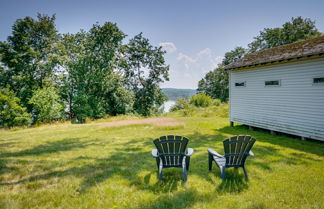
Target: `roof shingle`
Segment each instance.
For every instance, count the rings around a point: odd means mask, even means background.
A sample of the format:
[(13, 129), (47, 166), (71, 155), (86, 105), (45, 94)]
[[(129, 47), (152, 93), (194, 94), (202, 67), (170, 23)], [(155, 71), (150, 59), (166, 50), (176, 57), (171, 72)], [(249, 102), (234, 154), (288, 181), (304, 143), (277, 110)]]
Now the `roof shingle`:
[(324, 54), (324, 35), (316, 38), (311, 39), (297, 42), (272, 48), (260, 51), (247, 55), (241, 59), (224, 67), (228, 70), (232, 69), (252, 66), (265, 64), (273, 62), (282, 61), (291, 59)]

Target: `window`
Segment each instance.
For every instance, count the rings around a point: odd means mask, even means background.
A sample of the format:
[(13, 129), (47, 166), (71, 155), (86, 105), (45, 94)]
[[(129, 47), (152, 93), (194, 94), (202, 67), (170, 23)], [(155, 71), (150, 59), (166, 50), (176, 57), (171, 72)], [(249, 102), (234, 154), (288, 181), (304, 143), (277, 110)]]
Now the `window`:
[(243, 82), (235, 82), (235, 87), (245, 87), (246, 86), (246, 82), (245, 81)]
[(268, 80), (270, 81), (265, 81), (265, 86), (280, 86), (280, 80)]
[(313, 78), (313, 83), (316, 84), (324, 84), (324, 77), (320, 77), (316, 78)]

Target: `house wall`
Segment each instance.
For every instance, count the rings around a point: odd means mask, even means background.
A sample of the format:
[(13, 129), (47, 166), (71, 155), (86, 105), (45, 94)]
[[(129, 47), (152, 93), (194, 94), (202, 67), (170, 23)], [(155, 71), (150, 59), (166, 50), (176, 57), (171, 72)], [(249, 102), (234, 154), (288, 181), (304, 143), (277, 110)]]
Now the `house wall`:
[[(289, 63), (251, 69), (241, 70), (238, 71), (234, 70), (230, 71), (230, 121), (241, 123), (248, 125), (296, 135), (320, 140), (324, 141), (324, 84), (313, 84), (313, 77), (324, 77), (324, 57), (319, 59)], [(281, 82), (280, 86), (265, 86), (264, 82), (267, 80), (279, 80)], [(246, 87), (235, 87), (235, 82), (246, 82)]]

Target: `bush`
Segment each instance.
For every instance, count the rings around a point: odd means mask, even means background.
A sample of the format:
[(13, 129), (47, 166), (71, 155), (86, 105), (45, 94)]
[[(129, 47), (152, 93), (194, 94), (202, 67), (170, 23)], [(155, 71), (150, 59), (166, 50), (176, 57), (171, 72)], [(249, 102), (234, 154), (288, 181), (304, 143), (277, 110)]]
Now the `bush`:
[(206, 93), (201, 93), (199, 94), (198, 94), (194, 96), (192, 96), (190, 100), (190, 104), (192, 104), (197, 107), (207, 107), (211, 105), (212, 105), (213, 101), (213, 97), (212, 99), (209, 95), (204, 94)]
[(221, 105), (221, 101), (218, 99), (213, 99), (212, 106), (220, 106)]
[(189, 107), (190, 106), (188, 98), (181, 98), (176, 101), (176, 102), (170, 109), (171, 112), (176, 111), (181, 109), (185, 109)]
[(29, 101), (29, 103), (33, 105), (33, 108), (36, 113), (36, 120), (38, 120), (44, 122), (48, 122), (62, 118), (63, 109), (63, 105), (59, 102), (60, 98), (55, 89), (55, 88), (51, 86), (52, 87), (45, 87), (41, 89), (39, 89), (33, 92), (33, 96), (32, 97)]
[(128, 91), (124, 88), (119, 87), (116, 90), (109, 99), (111, 100), (109, 102), (111, 107), (115, 107), (113, 108), (109, 108), (112, 109), (108, 112), (112, 115), (126, 114), (131, 112), (133, 107), (134, 101), (134, 96)]
[(75, 95), (72, 107), (73, 111), (75, 117), (72, 119), (72, 123), (85, 123), (85, 121), (87, 117), (91, 117), (95, 114), (93, 114), (93, 109), (89, 104), (90, 97), (85, 94)]
[(10, 90), (9, 91), (9, 87), (5, 88), (0, 88), (0, 126), (4, 127), (8, 127), (24, 125), (30, 125), (31, 123), (31, 114), (27, 113), (25, 108), (21, 107), (18, 103), (19, 103), (20, 99), (16, 97), (14, 92)]

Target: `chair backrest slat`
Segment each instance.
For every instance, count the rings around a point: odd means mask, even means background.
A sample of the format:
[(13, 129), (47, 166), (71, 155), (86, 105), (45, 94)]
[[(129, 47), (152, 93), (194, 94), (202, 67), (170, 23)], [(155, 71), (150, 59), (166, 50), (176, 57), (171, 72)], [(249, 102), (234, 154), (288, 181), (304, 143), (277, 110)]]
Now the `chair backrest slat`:
[(162, 136), (159, 138), (154, 140), (154, 143), (162, 160), (163, 165), (166, 166), (181, 166), (182, 160), (185, 154), (186, 146), (187, 148), (188, 139), (185, 137), (179, 136), (170, 135), (166, 136)]
[(240, 166), (244, 165), (247, 156), (252, 147), (256, 140), (252, 137), (248, 135), (237, 135), (239, 136), (234, 136), (224, 140), (223, 142), (225, 154), (226, 162), (226, 166)]
[(226, 161), (226, 163), (229, 163), (230, 161), (230, 156), (228, 155), (230, 152), (229, 143), (229, 139), (225, 139), (223, 142), (225, 155)]
[[(174, 154), (175, 152), (175, 137), (173, 135), (169, 135), (171, 136), (168, 136), (169, 141), (168, 146), (169, 146), (169, 150), (170, 154)], [(170, 158), (171, 164), (173, 164), (174, 166), (175, 162), (175, 156), (171, 156)]]
[[(235, 154), (236, 152), (237, 136), (234, 136), (230, 138), (230, 152), (231, 154)], [(235, 158), (236, 160), (235, 156), (230, 156), (230, 160), (229, 164), (232, 164), (230, 165), (234, 164)]]
[[(179, 153), (181, 148), (182, 136), (175, 136), (175, 138), (177, 142), (175, 142), (175, 153)], [(180, 164), (180, 156), (175, 156), (175, 164)]]
[(245, 136), (243, 135), (239, 135), (238, 138), (237, 144), (237, 148), (236, 152), (239, 153), (236, 158), (235, 163), (236, 164), (241, 164), (241, 160), (243, 156), (243, 150), (244, 140)]

